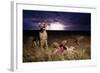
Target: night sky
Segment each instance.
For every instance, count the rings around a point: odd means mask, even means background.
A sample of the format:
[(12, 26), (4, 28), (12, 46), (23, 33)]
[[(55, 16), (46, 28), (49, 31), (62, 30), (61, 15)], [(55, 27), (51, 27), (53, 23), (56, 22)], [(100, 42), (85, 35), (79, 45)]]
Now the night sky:
[(47, 30), (59, 30), (74, 31), (90, 31), (91, 29), (91, 14), (89, 13), (83, 13), (69, 12), (62, 12), (48, 11), (42, 11), (28, 10), (23, 10), (23, 30), (39, 30), (38, 25), (39, 27), (39, 22), (46, 20), (47, 20), (49, 24)]

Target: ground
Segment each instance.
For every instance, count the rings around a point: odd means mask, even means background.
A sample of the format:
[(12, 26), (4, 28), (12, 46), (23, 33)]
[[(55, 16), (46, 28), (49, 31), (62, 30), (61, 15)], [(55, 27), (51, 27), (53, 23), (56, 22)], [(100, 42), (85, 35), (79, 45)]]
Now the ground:
[[(48, 33), (48, 47), (49, 45), (48, 49), (45, 49), (45, 47), (42, 51), (41, 48), (37, 46), (38, 47), (34, 47), (32, 43), (33, 43), (33, 37), (34, 37), (33, 33), (39, 32), (37, 31), (27, 31), (26, 33), (26, 30), (23, 34), (23, 61), (24, 63), (29, 62), (33, 62), (48, 61), (56, 61), (71, 60), (84, 60), (91, 59), (91, 39), (90, 32), (84, 31), (78, 32), (72, 31), (68, 32), (70, 31), (47, 31)], [(54, 48), (53, 43), (55, 42), (60, 43), (64, 40), (67, 40), (67, 42), (66, 46), (69, 47), (70, 50), (71, 45), (73, 48), (74, 46), (74, 50), (71, 50), (67, 51), (69, 50), (64, 50), (63, 54), (53, 54), (53, 52), (54, 52), (56, 48)], [(75, 43), (75, 40), (81, 38), (79, 37), (83, 37), (79, 40), (79, 44)]]

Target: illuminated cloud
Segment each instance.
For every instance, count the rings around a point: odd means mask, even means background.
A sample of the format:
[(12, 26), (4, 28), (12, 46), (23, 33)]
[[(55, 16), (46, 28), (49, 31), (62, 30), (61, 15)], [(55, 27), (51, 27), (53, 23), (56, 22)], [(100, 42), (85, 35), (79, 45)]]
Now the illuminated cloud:
[(64, 25), (62, 23), (58, 22), (54, 22), (52, 23), (48, 26), (48, 30), (64, 30)]

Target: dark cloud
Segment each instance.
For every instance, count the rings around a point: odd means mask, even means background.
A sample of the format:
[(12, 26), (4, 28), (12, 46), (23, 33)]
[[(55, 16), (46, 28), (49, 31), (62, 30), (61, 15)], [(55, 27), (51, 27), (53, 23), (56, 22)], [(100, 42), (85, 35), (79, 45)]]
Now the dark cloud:
[[(61, 22), (64, 27), (65, 27), (64, 30), (72, 30), (76, 31), (74, 30), (83, 31), (90, 31), (91, 27), (91, 14), (89, 13), (82, 13), (68, 12), (60, 12), (46, 11), (42, 11), (28, 10), (23, 10), (23, 29), (26, 30), (38, 30), (38, 23), (44, 20), (47, 20), (49, 23), (50, 26), (50, 23), (55, 22)], [(69, 26), (71, 27), (66, 27)]]

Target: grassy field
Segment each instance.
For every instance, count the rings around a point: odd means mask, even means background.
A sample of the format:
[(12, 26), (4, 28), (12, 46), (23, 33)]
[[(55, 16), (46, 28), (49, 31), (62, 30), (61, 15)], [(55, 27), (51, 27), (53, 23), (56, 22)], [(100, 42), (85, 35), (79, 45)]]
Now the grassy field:
[[(23, 61), (24, 63), (31, 62), (51, 61), (56, 61), (71, 60), (84, 60), (91, 59), (91, 39), (90, 32), (85, 32), (87, 31), (82, 32), (68, 31), (47, 31), (48, 33), (48, 47), (49, 45), (48, 49), (45, 49), (45, 47), (42, 51), (40, 48), (41, 47), (33, 47), (33, 41), (32, 41), (34, 37), (34, 33), (39, 32), (37, 31), (24, 31), (23, 36)], [(69, 48), (70, 49), (70, 45), (71, 46), (72, 46), (76, 49), (72, 50), (68, 50), (64, 50), (63, 54), (53, 54), (53, 53), (55, 50), (53, 43), (55, 42), (60, 43), (64, 40), (67, 40), (67, 42), (66, 46), (69, 47)], [(79, 45), (78, 45), (73, 41), (75, 40), (80, 37), (80, 36), (84, 37), (79, 41)]]

